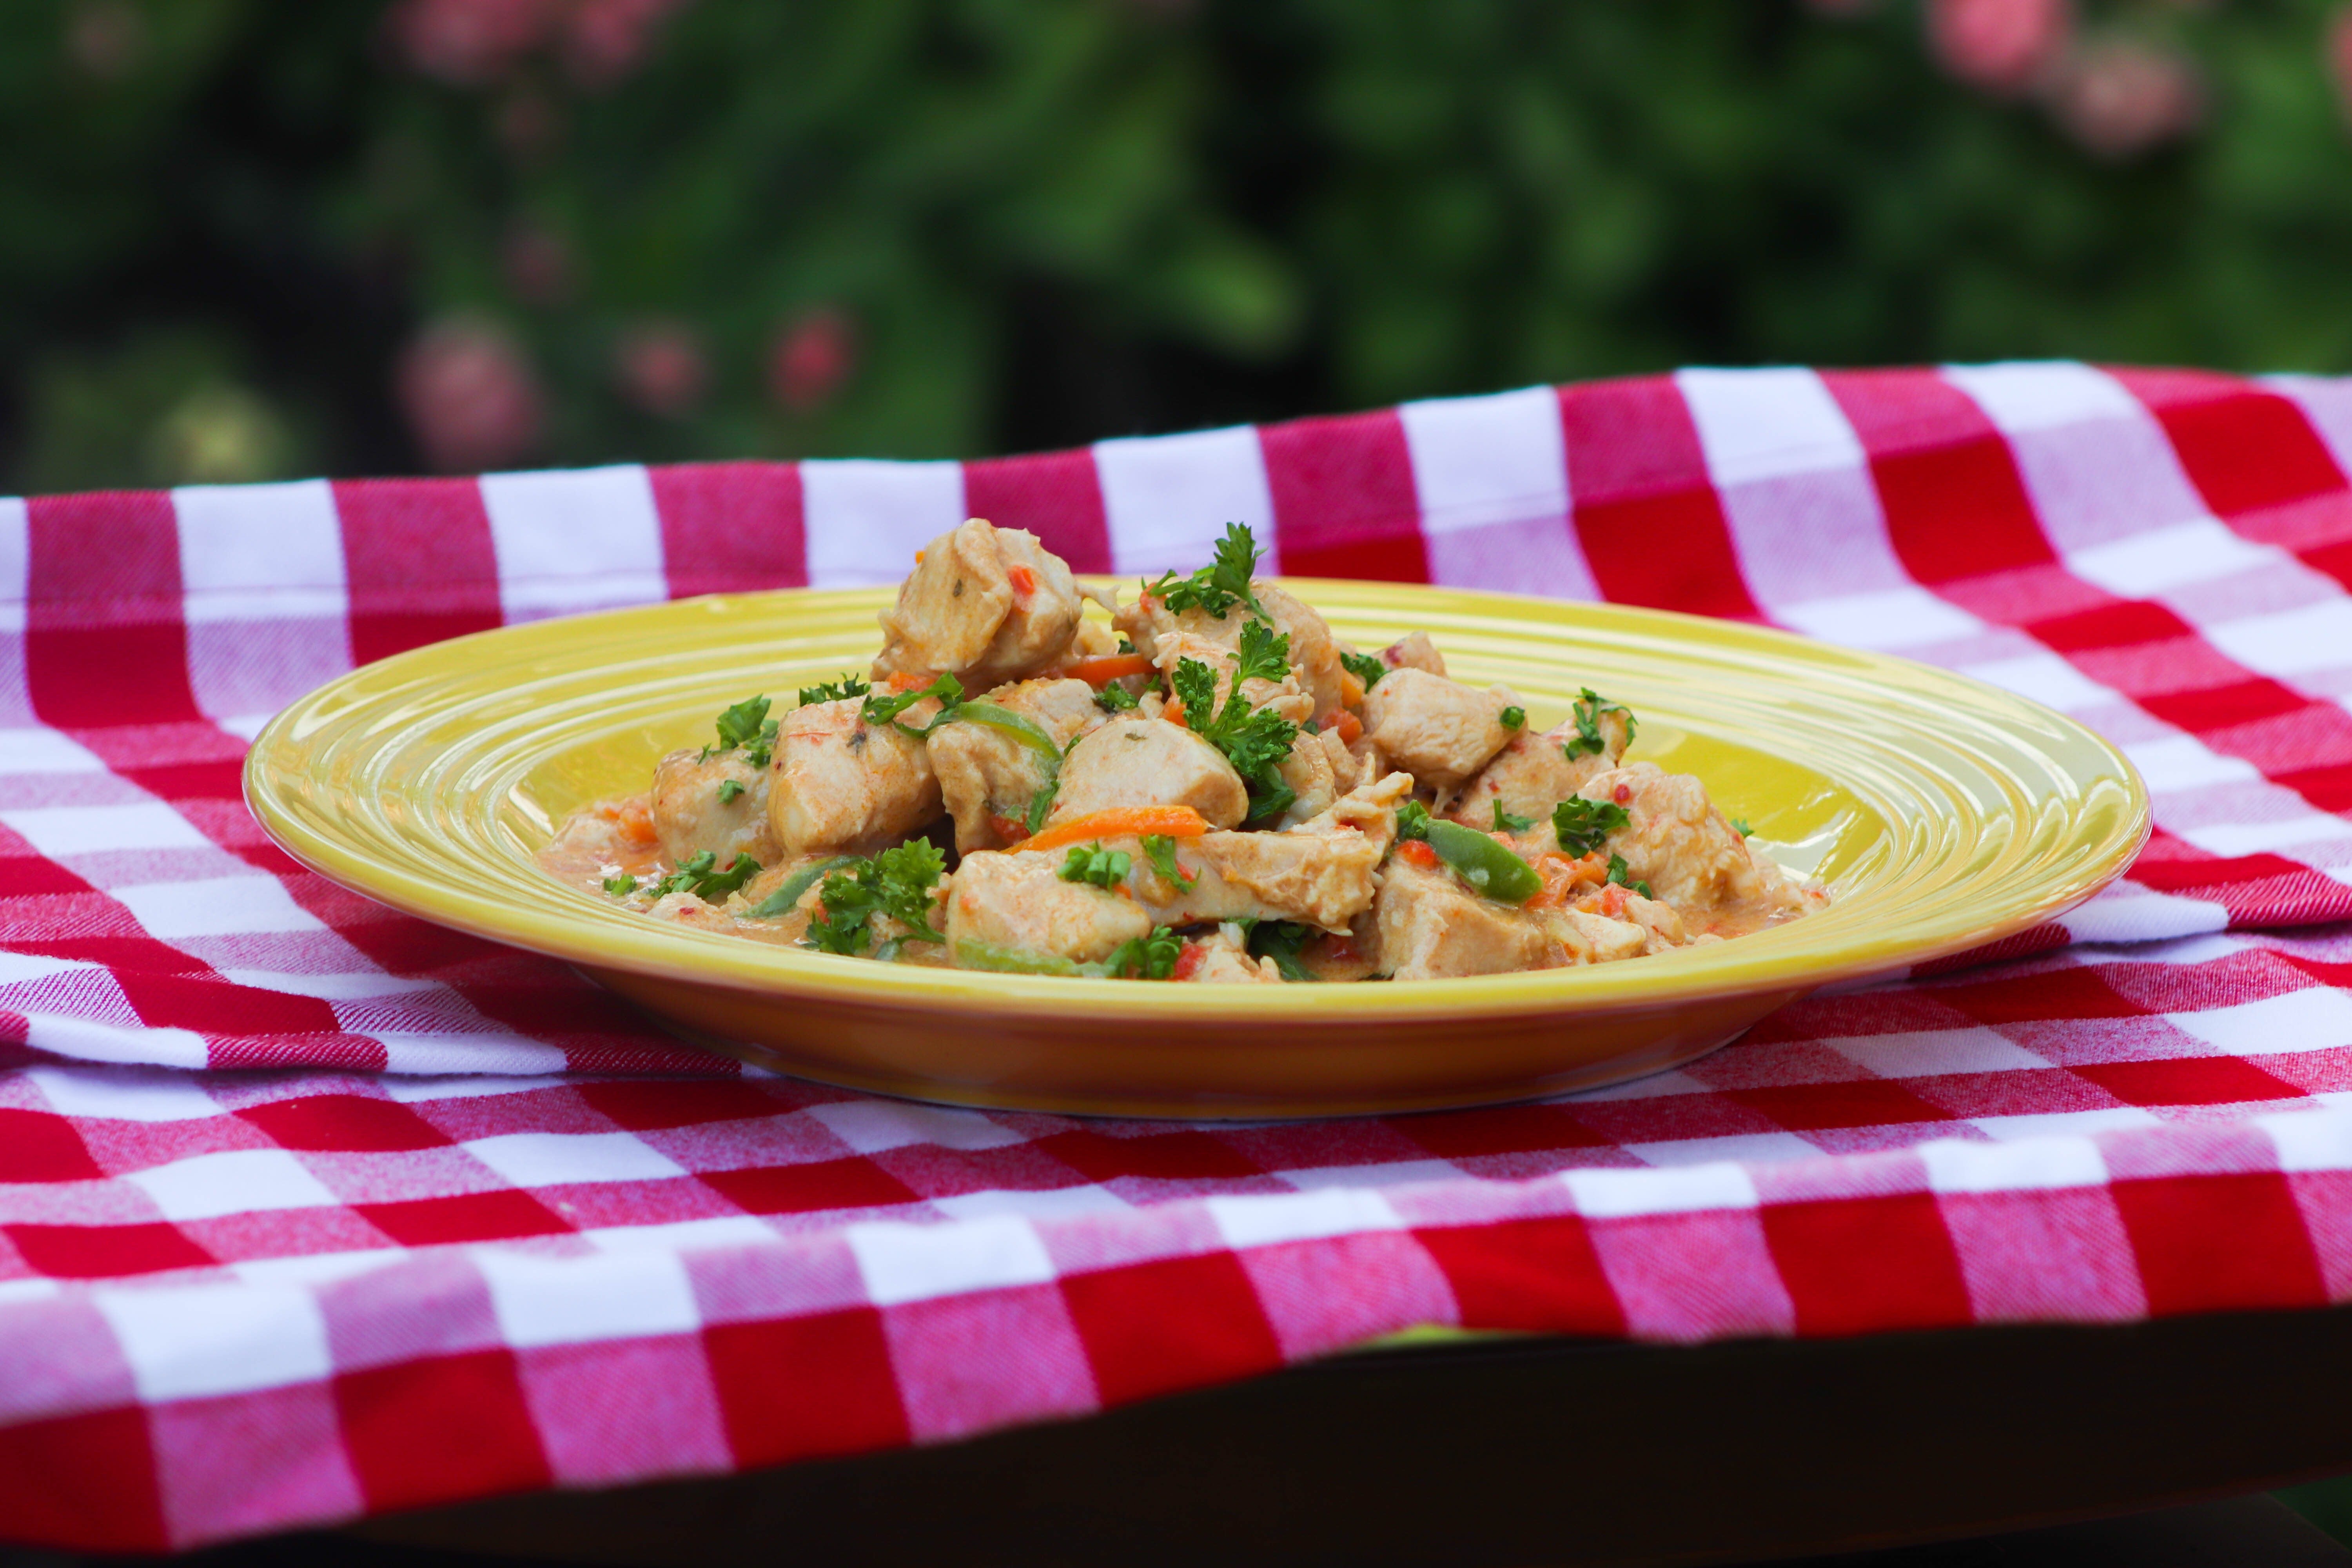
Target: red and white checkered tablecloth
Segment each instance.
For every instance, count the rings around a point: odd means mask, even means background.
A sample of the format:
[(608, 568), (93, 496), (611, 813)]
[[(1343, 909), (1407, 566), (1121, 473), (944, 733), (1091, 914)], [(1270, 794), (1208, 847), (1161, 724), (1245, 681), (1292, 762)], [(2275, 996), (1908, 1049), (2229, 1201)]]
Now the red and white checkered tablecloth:
[[(1522, 392), (974, 464), (823, 461), (221, 489), (0, 501), (0, 1539), (79, 1548), (163, 1548), (532, 1487), (609, 1485), (943, 1439), (1234, 1378), (1427, 1322), (1676, 1341), (2318, 1305), (2352, 1291), (2352, 384), (2048, 364), (1877, 373), (1722, 372)], [(2158, 833), (2126, 883), (2002, 953), (1794, 1006), (1686, 1070), (1538, 1106), (1348, 1122), (1195, 1127), (931, 1110), (766, 1078), (677, 1047), (558, 966), (390, 915), (298, 868), (265, 842), (237, 798), (245, 741), (277, 706), (363, 659), (499, 622), (717, 589), (887, 582), (919, 544), (971, 513), (1034, 531), (1077, 568), (1138, 574), (1197, 564), (1226, 521), (1251, 522), (1288, 573), (1427, 580), (1745, 616), (1959, 668), (2069, 710), (2125, 747), (2152, 789)]]

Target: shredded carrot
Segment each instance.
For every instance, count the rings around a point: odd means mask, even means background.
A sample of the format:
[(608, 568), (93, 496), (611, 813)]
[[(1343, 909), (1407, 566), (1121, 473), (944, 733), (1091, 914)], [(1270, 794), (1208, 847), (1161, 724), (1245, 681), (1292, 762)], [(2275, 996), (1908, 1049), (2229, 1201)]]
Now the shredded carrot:
[(1362, 680), (1352, 672), (1343, 668), (1341, 675), (1341, 700), (1344, 706), (1350, 708), (1360, 706), (1366, 694)]
[(1082, 680), (1097, 689), (1103, 689), (1115, 679), (1147, 674), (1153, 668), (1151, 662), (1139, 653), (1097, 656), (1076, 660), (1061, 672), (1064, 676)]
[(1410, 839), (1399, 843), (1396, 852), (1399, 858), (1422, 869), (1435, 870), (1440, 863), (1437, 854), (1424, 840)]
[(1171, 694), (1163, 706), (1160, 716), (1164, 720), (1181, 725), (1184, 723), (1184, 706), (1181, 699)]
[(902, 692), (930, 684), (929, 679), (919, 673), (901, 671), (887, 676), (886, 683), (893, 692)]
[(1007, 568), (1007, 578), (1017, 598), (1026, 600), (1034, 594), (1036, 587), (1036, 578), (1033, 570), (1024, 564), (1016, 563)]
[(1327, 727), (1334, 731), (1343, 745), (1351, 745), (1363, 732), (1363, 724), (1355, 713), (1342, 709), (1332, 722)]
[(922, 550), (918, 550), (915, 553), (915, 560), (918, 565), (921, 564), (924, 559), (926, 552)]
[(1185, 805), (1150, 805), (1108, 808), (1050, 826), (1015, 847), (1024, 851), (1059, 848), (1070, 844), (1117, 837), (1154, 835), (1171, 837), (1197, 837), (1209, 831), (1209, 825), (1197, 810)]

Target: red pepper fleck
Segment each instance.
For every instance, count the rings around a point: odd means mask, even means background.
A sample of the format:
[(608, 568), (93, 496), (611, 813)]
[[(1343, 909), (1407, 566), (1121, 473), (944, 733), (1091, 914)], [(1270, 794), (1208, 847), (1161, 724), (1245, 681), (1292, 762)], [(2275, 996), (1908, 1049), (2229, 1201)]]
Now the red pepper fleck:
[(1440, 863), (1436, 853), (1424, 840), (1412, 839), (1398, 844), (1397, 852), (1399, 858), (1418, 868), (1426, 870), (1435, 870)]
[(1204, 944), (1195, 942), (1186, 942), (1182, 946), (1172, 972), (1172, 979), (1179, 981), (1191, 980), (1206, 963), (1207, 950)]
[(1633, 795), (1629, 785), (1622, 783), (1613, 789), (1613, 799), (1618, 805), (1629, 804)]
[(1036, 580), (1034, 571), (1024, 564), (1013, 564), (1007, 568), (1007, 578), (1017, 598), (1026, 600), (1035, 593)]
[(1008, 844), (1019, 843), (1031, 836), (1025, 822), (992, 812), (989, 818), (989, 826), (1000, 840)]

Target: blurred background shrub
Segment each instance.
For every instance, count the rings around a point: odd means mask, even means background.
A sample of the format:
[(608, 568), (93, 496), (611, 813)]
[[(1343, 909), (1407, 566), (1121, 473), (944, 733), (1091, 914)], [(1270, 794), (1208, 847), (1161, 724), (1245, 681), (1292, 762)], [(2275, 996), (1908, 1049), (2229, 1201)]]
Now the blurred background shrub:
[(2352, 26), (2338, 0), (11, 0), (0, 25), (0, 480), (16, 489), (742, 455), (956, 456), (1692, 363), (1905, 362), (2051, 354), (2261, 369), (2352, 369)]

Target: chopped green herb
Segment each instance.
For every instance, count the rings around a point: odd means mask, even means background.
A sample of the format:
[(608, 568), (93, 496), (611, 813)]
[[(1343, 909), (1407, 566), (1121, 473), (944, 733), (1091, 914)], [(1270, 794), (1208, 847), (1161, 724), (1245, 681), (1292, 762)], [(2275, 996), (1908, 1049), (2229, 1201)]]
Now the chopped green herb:
[(871, 690), (869, 683), (852, 673), (845, 673), (838, 680), (824, 682), (798, 689), (798, 700), (803, 706), (864, 696)]
[(1248, 786), (1251, 821), (1278, 814), (1297, 798), (1278, 776), (1278, 767), (1296, 742), (1298, 726), (1270, 710), (1253, 710), (1241, 695), (1243, 681), (1251, 679), (1280, 679), (1287, 674), (1288, 636), (1275, 634), (1264, 622), (1253, 621), (1243, 629), (1228, 691), (1222, 709), (1218, 708), (1215, 672), (1205, 662), (1181, 658), (1173, 680), (1187, 726), (1223, 752)]
[(1597, 852), (1610, 834), (1628, 826), (1631, 819), (1625, 808), (1612, 802), (1595, 802), (1577, 796), (1559, 802), (1553, 810), (1552, 821), (1559, 846), (1569, 853), (1580, 856)]
[(1591, 688), (1584, 688), (1572, 710), (1576, 736), (1563, 745), (1563, 753), (1571, 759), (1581, 754), (1599, 754), (1607, 751), (1607, 740), (1598, 728), (1601, 716), (1612, 712), (1622, 715), (1625, 720), (1627, 744), (1631, 743), (1637, 731), (1637, 722), (1630, 709), (1601, 698)]
[(820, 893), (824, 910), (812, 921), (805, 942), (827, 952), (853, 954), (869, 946), (872, 920), (884, 915), (910, 929), (907, 939), (941, 942), (945, 938), (929, 923), (935, 906), (930, 891), (946, 869), (944, 854), (927, 839), (912, 839), (826, 875)]
[(1397, 836), (1399, 839), (1427, 839), (1431, 816), (1425, 805), (1419, 801), (1408, 799), (1397, 811)]
[(1125, 637), (1120, 637), (1118, 642), (1116, 652), (1122, 654), (1132, 654), (1138, 651), (1131, 640)]
[(1066, 882), (1090, 884), (1106, 891), (1124, 881), (1131, 866), (1131, 858), (1125, 851), (1109, 851), (1097, 842), (1090, 846), (1073, 846), (1056, 875)]
[(1171, 979), (1184, 944), (1167, 926), (1156, 927), (1148, 937), (1131, 938), (1121, 944), (1099, 966), (1085, 965), (1084, 971), (1115, 978), (1135, 978), (1162, 981)]
[(635, 876), (624, 875), (602, 879), (602, 887), (606, 893), (616, 897), (626, 896), (635, 889), (639, 879)]
[[(941, 674), (929, 685), (919, 689), (890, 695), (868, 695), (860, 709), (861, 721), (870, 726), (890, 725), (909, 737), (920, 740), (930, 731), (954, 718), (962, 696), (962, 685), (950, 674)], [(899, 721), (898, 716), (924, 700), (935, 698), (941, 702), (941, 710), (926, 727), (919, 730)]]
[(1140, 847), (1156, 871), (1163, 879), (1181, 889), (1190, 889), (1198, 880), (1194, 875), (1184, 871), (1177, 860), (1173, 837), (1150, 834), (1140, 838)]
[(1499, 722), (1506, 729), (1516, 731), (1523, 729), (1528, 721), (1524, 708), (1514, 705), (1505, 708), (1498, 716)]
[(761, 869), (758, 862), (748, 856), (737, 854), (724, 871), (715, 868), (716, 852), (705, 850), (679, 863), (670, 875), (651, 886), (650, 894), (656, 900), (679, 891), (688, 891), (710, 903), (738, 889)]
[(704, 761), (728, 751), (742, 748), (751, 767), (763, 769), (769, 765), (778, 734), (778, 721), (768, 717), (771, 702), (763, 694), (745, 700), (724, 710), (716, 721), (718, 743), (704, 747), (698, 760)]
[(1629, 880), (1630, 868), (1622, 856), (1612, 852), (1608, 864), (1607, 882), (1624, 887), (1646, 899), (1653, 897), (1650, 886), (1645, 880)]
[(1247, 936), (1247, 949), (1254, 957), (1270, 958), (1286, 982), (1311, 983), (1317, 978), (1305, 968), (1299, 958), (1305, 944), (1318, 933), (1315, 928), (1301, 923), (1277, 921), (1261, 921), (1254, 924)]
[(1114, 683), (1107, 686), (1095, 694), (1094, 700), (1097, 707), (1107, 712), (1115, 713), (1135, 710), (1139, 705), (1139, 700), (1124, 688)]
[(1046, 816), (1057, 795), (1059, 780), (1057, 773), (1033, 795), (1024, 817), (1024, 825), (1029, 835), (1034, 836), (1042, 829)]
[(718, 799), (721, 805), (730, 804), (738, 797), (745, 793), (745, 786), (738, 780), (730, 778), (721, 782), (717, 792)]
[(1222, 621), (1236, 603), (1247, 603), (1253, 609), (1265, 613), (1250, 587), (1255, 563), (1261, 553), (1249, 529), (1233, 521), (1215, 547), (1213, 565), (1197, 569), (1181, 580), (1170, 571), (1156, 583), (1144, 584), (1145, 591), (1160, 598), (1172, 614), (1195, 607)]
[(1356, 676), (1367, 691), (1372, 689), (1383, 676), (1389, 672), (1388, 667), (1376, 656), (1364, 654), (1342, 652), (1339, 657), (1343, 668)]
[(1498, 798), (1492, 803), (1493, 823), (1491, 831), (1497, 833), (1523, 831), (1530, 826), (1533, 819), (1507, 812)]
[(1731, 817), (1728, 824), (1738, 833), (1743, 839), (1752, 836), (1752, 829), (1747, 820), (1741, 817)]

